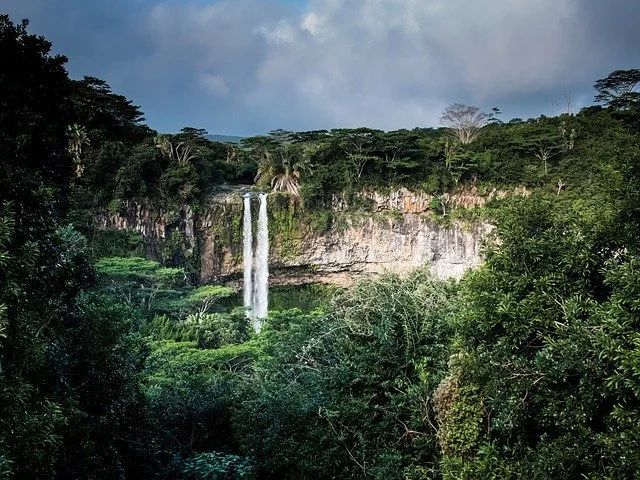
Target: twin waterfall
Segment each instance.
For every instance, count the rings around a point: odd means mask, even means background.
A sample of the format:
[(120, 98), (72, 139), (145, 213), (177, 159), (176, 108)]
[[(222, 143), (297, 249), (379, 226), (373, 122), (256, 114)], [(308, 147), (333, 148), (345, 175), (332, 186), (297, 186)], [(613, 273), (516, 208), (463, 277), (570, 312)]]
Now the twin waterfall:
[(258, 215), (255, 256), (254, 256), (252, 222), (251, 205), (252, 194), (246, 193), (244, 197), (243, 238), (244, 290), (243, 294), (245, 311), (255, 331), (259, 332), (261, 328), (263, 319), (267, 318), (268, 304), (268, 253), (269, 249), (267, 203), (267, 194), (263, 193), (258, 194), (260, 203)]

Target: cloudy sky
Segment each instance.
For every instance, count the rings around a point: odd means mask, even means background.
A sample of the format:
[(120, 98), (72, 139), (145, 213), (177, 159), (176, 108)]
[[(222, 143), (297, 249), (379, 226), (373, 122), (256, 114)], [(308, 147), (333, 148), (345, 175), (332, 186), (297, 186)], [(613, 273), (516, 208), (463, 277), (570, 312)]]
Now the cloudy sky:
[(71, 76), (93, 75), (107, 80), (116, 92), (122, 93), (142, 107), (152, 128), (169, 133), (187, 125), (204, 128), (213, 133), (244, 135), (262, 133), (278, 128), (297, 130), (362, 126), (390, 129), (437, 125), (443, 107), (452, 102), (475, 104), (485, 109), (501, 107), (504, 119), (558, 113), (564, 110), (568, 93), (575, 109), (593, 102), (592, 83), (617, 68), (640, 68), (640, 0), (112, 0), (1, 0), (0, 7), (14, 19), (30, 18), (31, 30), (53, 40), (55, 51), (68, 56)]

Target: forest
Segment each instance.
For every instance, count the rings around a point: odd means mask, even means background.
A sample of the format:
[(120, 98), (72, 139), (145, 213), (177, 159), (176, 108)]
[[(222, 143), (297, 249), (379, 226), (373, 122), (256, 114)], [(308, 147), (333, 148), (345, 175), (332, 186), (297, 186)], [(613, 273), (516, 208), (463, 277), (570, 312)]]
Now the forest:
[[(205, 130), (188, 126), (175, 135), (151, 130), (140, 108), (98, 78), (70, 79), (64, 56), (52, 54), (51, 43), (5, 15), (0, 16), (0, 479), (407, 479), (640, 479), (640, 92), (640, 70), (617, 70), (594, 83), (594, 104), (575, 112), (570, 104), (555, 116), (502, 121), (500, 111), (453, 104), (443, 113), (443, 127), (390, 131), (362, 128), (299, 132), (277, 130), (233, 144), (210, 141)], [(176, 253), (182, 239), (168, 239), (155, 259), (145, 255), (144, 240), (135, 230), (102, 230), (94, 219), (97, 211), (118, 212), (131, 200), (166, 208), (188, 204), (197, 212), (211, 195), (230, 185), (246, 185), (284, 197), (298, 216), (331, 222), (331, 204), (339, 194), (357, 212), (360, 191), (404, 187), (433, 195), (432, 216), (440, 222), (481, 218), (495, 225), (495, 240), (485, 245), (484, 262), (458, 282), (438, 280), (421, 269), (408, 276), (384, 275), (344, 288), (314, 285), (273, 289), (268, 319), (259, 335), (252, 331), (234, 287), (195, 282), (190, 263)], [(492, 190), (526, 188), (530, 195), (495, 198), (479, 209), (462, 209), (448, 203), (449, 194), (464, 190), (488, 196)]]

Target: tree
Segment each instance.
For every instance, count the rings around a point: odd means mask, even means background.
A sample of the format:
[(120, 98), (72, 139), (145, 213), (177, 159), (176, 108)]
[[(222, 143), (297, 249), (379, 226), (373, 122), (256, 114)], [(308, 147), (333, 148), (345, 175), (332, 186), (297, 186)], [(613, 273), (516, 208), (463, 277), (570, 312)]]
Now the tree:
[(70, 152), (68, 125), (87, 123), (77, 118), (71, 98), (73, 87), (64, 68), (65, 57), (50, 55), (51, 44), (41, 37), (27, 33), (27, 21), (15, 26), (4, 14), (0, 19), (0, 84), (2, 110), (0, 117), (0, 280), (0, 478), (106, 478), (139, 477), (137, 467), (145, 463), (123, 452), (142, 443), (132, 433), (136, 428), (135, 418), (144, 419), (136, 410), (138, 360), (129, 329), (131, 325), (110, 302), (100, 306), (82, 301), (81, 291), (93, 284), (94, 277), (86, 252), (86, 239), (65, 222), (75, 155), (78, 159), (87, 140), (80, 127)]
[(559, 147), (555, 145), (550, 145), (543, 143), (545, 142), (540, 141), (532, 151), (533, 155), (537, 158), (542, 161), (543, 165), (543, 169), (545, 176), (548, 172), (548, 161), (550, 158), (558, 153)]
[[(161, 135), (155, 138), (156, 147), (162, 154), (166, 158), (179, 164), (187, 164), (197, 158), (197, 153), (194, 149), (193, 146), (186, 142), (182, 141), (176, 141), (165, 135)], [(191, 132), (186, 132), (188, 136)]]
[(594, 86), (597, 92), (595, 99), (596, 101), (608, 104), (612, 106), (621, 105), (627, 100), (635, 97), (634, 95), (636, 88), (640, 82), (640, 69), (632, 69), (628, 70), (617, 70), (608, 75), (606, 78), (597, 80)]
[(59, 150), (60, 146), (66, 147), (66, 127), (72, 123), (70, 107), (66, 101), (68, 80), (64, 66), (66, 61), (65, 56), (50, 56), (51, 43), (27, 32), (28, 21), (15, 26), (6, 15), (0, 15), (0, 91), (2, 95), (2, 111), (0, 117), (0, 195), (5, 199), (24, 194), (28, 189), (19, 187), (42, 180), (36, 178), (38, 174), (42, 175), (50, 185), (62, 190), (67, 188), (73, 165), (65, 149)]
[(346, 154), (349, 163), (353, 166), (357, 179), (360, 179), (368, 162), (372, 161), (378, 158), (376, 155), (372, 155), (371, 151), (373, 142), (377, 134), (381, 133), (380, 131), (367, 128), (358, 128), (358, 129), (343, 131), (345, 130), (335, 131), (333, 133), (339, 133), (342, 147)]
[(257, 140), (252, 148), (253, 153), (258, 159), (258, 168), (254, 181), (259, 185), (264, 186), (269, 185), (273, 190), (288, 193), (296, 197), (300, 196), (300, 182), (302, 175), (310, 170), (310, 159), (317, 149), (317, 144), (301, 144), (295, 141), (292, 134), (283, 130), (277, 130), (270, 133), (269, 137)]
[(465, 145), (469, 144), (475, 140), (479, 134), (481, 129), (487, 123), (488, 115), (480, 110), (478, 107), (455, 103), (448, 106), (444, 111), (440, 119), (442, 123), (450, 129), (455, 137), (459, 140), (461, 144)]
[[(460, 381), (455, 388), (473, 391), (473, 396), (454, 398), (454, 407), (445, 412), (443, 424), (457, 432), (443, 462), (444, 478), (636, 478), (640, 462), (638, 453), (640, 435), (637, 410), (640, 403), (640, 364), (637, 360), (638, 324), (637, 305), (633, 304), (638, 292), (638, 258), (618, 250), (620, 235), (606, 217), (570, 221), (566, 211), (561, 212), (553, 201), (539, 197), (519, 200), (503, 213), (496, 232), (501, 242), (488, 248), (485, 265), (469, 275), (464, 281), (458, 328)], [(457, 412), (476, 412), (461, 423)], [(472, 410), (478, 400), (482, 406), (481, 411)]]
[(414, 132), (403, 130), (388, 132), (379, 134), (375, 147), (377, 154), (381, 156), (384, 160), (383, 167), (388, 171), (391, 178), (394, 181), (410, 180), (411, 174), (415, 175), (416, 169), (424, 169), (425, 165), (424, 150), (420, 149), (418, 141), (420, 137)]
[(103, 80), (86, 75), (82, 80), (68, 80), (68, 86), (70, 93), (66, 101), (67, 105), (73, 112), (74, 122), (85, 126), (91, 139), (96, 143), (96, 138), (122, 141), (128, 144), (134, 143), (155, 133), (144, 123), (145, 118), (139, 107), (123, 96), (112, 92), (110, 86)]
[(597, 90), (596, 101), (602, 102), (609, 106), (615, 113), (617, 117), (621, 119), (629, 126), (636, 131), (640, 130), (640, 93), (636, 90), (640, 82), (640, 69), (633, 69), (629, 70), (617, 70), (611, 73), (608, 77), (598, 80), (593, 87)]
[(201, 139), (206, 138), (207, 134), (208, 136), (208, 132), (206, 129), (191, 127), (183, 127), (180, 131), (181, 131), (181, 133), (193, 139)]
[(446, 137), (444, 144), (444, 151), (445, 165), (455, 184), (457, 186), (460, 180), (465, 173), (473, 167), (477, 167), (477, 163), (470, 153), (462, 148), (461, 143), (456, 140), (451, 141)]
[(499, 118), (501, 114), (502, 116), (502, 112), (499, 107), (491, 107), (491, 112), (487, 114), (487, 123), (494, 124), (500, 124), (505, 123)]
[(560, 127), (560, 136), (561, 138), (560, 147), (564, 154), (575, 147), (575, 142), (577, 135), (576, 129), (570, 126), (570, 125), (567, 121), (567, 117), (571, 120), (571, 116), (565, 116), (561, 122)]
[(274, 191), (286, 192), (296, 196), (300, 196), (299, 185), (301, 173), (306, 167), (305, 161), (297, 161), (292, 163), (290, 159), (286, 159), (282, 165), (282, 171), (274, 175), (271, 181), (271, 185)]
[(548, 166), (550, 159), (564, 151), (571, 149), (575, 140), (575, 128), (570, 135), (565, 134), (567, 129), (565, 120), (562, 119), (559, 130), (555, 124), (547, 122), (541, 122), (530, 125), (519, 135), (512, 135), (510, 139), (511, 148), (519, 154), (524, 155), (532, 155), (541, 161), (544, 174), (548, 174)]

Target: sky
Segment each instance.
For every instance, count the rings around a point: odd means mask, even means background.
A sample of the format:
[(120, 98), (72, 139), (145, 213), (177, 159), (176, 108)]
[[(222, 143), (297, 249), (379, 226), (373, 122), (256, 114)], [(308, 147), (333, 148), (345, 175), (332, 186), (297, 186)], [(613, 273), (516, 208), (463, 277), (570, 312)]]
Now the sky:
[(166, 134), (187, 126), (203, 128), (215, 134), (254, 135), (277, 129), (307, 130), (365, 126), (387, 130), (438, 125), (441, 112), (451, 102), (471, 104), (487, 110), (499, 106), (504, 120), (557, 114), (593, 103), (593, 82), (616, 69), (640, 68), (640, 0), (18, 0), (0, 0), (0, 12), (8, 13), (14, 21), (30, 18), (30, 31), (47, 37), (54, 45), (54, 51), (69, 56), (68, 70), (73, 78), (96, 75), (142, 108), (151, 127)]

